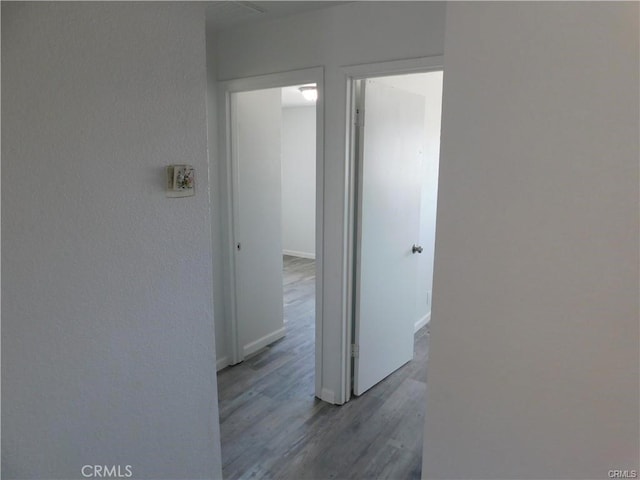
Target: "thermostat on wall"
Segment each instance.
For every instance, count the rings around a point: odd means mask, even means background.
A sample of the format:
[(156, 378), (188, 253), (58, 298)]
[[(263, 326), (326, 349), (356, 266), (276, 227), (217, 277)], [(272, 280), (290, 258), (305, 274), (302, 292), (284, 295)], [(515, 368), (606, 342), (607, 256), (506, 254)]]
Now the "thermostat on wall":
[(167, 168), (167, 197), (182, 197), (193, 196), (195, 193), (195, 177), (194, 168), (190, 165), (169, 165)]

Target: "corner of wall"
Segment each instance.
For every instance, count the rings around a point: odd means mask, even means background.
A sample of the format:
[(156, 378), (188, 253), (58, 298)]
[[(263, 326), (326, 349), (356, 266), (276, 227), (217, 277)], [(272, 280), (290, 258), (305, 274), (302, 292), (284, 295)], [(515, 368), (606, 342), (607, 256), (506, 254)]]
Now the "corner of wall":
[(218, 96), (217, 69), (217, 34), (208, 24), (205, 29), (206, 45), (207, 91), (207, 132), (208, 156), (210, 176), (209, 180), (210, 188), (210, 210), (212, 245), (213, 291), (214, 320), (216, 343), (216, 369), (219, 370), (230, 364), (228, 355), (227, 342), (226, 314), (227, 308), (224, 295), (223, 274), (224, 269), (223, 244), (223, 218), (219, 207), (222, 203), (222, 185), (219, 148)]

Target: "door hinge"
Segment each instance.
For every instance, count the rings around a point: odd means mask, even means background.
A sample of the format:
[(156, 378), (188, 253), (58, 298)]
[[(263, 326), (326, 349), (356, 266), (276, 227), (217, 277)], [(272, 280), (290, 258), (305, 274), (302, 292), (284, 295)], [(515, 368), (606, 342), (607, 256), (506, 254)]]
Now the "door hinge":
[(363, 127), (363, 114), (362, 116), (361, 111), (358, 107), (355, 111), (355, 115), (354, 124), (355, 125), (359, 127)]
[(358, 357), (359, 357), (359, 345), (357, 344), (351, 344), (351, 356), (355, 358)]

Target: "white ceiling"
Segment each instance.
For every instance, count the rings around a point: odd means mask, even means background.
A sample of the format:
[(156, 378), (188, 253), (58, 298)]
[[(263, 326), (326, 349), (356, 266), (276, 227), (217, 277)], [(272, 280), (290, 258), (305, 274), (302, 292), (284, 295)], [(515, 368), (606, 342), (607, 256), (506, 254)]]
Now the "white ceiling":
[[(217, 31), (273, 19), (348, 3), (350, 1), (335, 1), (331, 0), (319, 1), (259, 1), (213, 1), (207, 2), (206, 16), (208, 28)], [(316, 104), (303, 98), (298, 89), (301, 85), (282, 88), (282, 107), (289, 107), (312, 106)]]
[(208, 27), (216, 31), (255, 22), (273, 19), (298, 13), (330, 7), (349, 2), (341, 1), (255, 1), (251, 2), (245, 1), (213, 1), (208, 3), (206, 11)]

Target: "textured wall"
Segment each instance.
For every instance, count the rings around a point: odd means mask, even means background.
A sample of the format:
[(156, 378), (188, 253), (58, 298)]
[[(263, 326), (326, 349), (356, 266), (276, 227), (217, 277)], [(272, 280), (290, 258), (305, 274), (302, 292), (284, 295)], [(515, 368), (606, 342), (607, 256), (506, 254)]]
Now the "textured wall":
[[(2, 478), (79, 479), (84, 464), (131, 465), (134, 478), (220, 478), (220, 469), (212, 294), (212, 271), (205, 100), (206, 90), (204, 13), (201, 5), (128, 3), (2, 3)], [(197, 172), (195, 197), (168, 200), (164, 193), (164, 166), (173, 163), (191, 163)]]
[(432, 326), (423, 476), (428, 479), (493, 478), (579, 479), (607, 478), (611, 469), (638, 469), (639, 436), (638, 223), (639, 40), (637, 3), (453, 3), (448, 5), (445, 47), (444, 92)]

